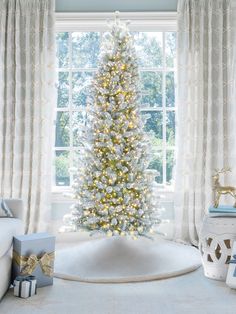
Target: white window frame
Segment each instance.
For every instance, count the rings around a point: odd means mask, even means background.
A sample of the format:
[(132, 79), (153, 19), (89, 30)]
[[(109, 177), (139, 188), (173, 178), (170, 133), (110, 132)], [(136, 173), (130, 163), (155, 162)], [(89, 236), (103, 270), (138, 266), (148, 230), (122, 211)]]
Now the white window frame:
[[(103, 32), (107, 30), (107, 21), (114, 19), (114, 12), (107, 12), (103, 13), (56, 13), (56, 32), (73, 32), (90, 31)], [(122, 20), (130, 21), (130, 26), (129, 24), (130, 31), (147, 31), (166, 32), (177, 31), (177, 12), (120, 12), (118, 17)], [(72, 202), (64, 196), (72, 191), (70, 187), (58, 187), (54, 186), (52, 192), (52, 203)], [(166, 186), (162, 189), (168, 200), (172, 200), (173, 191), (173, 187)], [(164, 135), (166, 125), (163, 123), (163, 133)], [(164, 105), (164, 109), (159, 109), (165, 114), (166, 114)], [(165, 88), (165, 81), (162, 87)], [(148, 111), (153, 110), (149, 108)]]

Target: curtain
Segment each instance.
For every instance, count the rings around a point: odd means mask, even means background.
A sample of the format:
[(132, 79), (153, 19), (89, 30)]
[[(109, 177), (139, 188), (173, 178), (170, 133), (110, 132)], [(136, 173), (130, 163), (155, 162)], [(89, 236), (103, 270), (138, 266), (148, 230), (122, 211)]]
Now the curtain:
[[(212, 176), (215, 168), (221, 168), (236, 165), (235, 151), (236, 147), (235, 136), (235, 102), (232, 104), (232, 49), (231, 0), (178, 0), (178, 94), (177, 135), (176, 173), (175, 188), (175, 240), (179, 240), (197, 245), (200, 225), (203, 216), (213, 202), (212, 183)], [(224, 178), (222, 174), (221, 180), (224, 185)]]
[(28, 233), (46, 229), (46, 213), (49, 213), (51, 176), (51, 154), (53, 126), (53, 113), (55, 86), (54, 80), (55, 74), (55, 64), (54, 0), (1, 0), (0, 5), (0, 133), (0, 192), (3, 197), (10, 198), (23, 198), (26, 209), (26, 224)]

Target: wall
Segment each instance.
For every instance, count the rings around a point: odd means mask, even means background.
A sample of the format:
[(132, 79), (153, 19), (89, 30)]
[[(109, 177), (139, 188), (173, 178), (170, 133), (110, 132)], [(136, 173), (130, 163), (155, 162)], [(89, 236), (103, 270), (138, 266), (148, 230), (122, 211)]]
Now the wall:
[(177, 7), (177, 0), (56, 0), (56, 11), (59, 12), (110, 12), (118, 10), (121, 11), (134, 11), (132, 12), (141, 11), (176, 11)]

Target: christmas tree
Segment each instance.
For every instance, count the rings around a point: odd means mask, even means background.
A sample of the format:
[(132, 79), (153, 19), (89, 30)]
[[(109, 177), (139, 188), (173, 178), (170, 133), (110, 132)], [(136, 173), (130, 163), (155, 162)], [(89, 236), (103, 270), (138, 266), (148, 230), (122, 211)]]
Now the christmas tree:
[(88, 108), (88, 119), (82, 140), (84, 149), (73, 186), (75, 202), (71, 214), (64, 216), (65, 230), (73, 230), (84, 229), (92, 233), (101, 232), (109, 236), (124, 235), (130, 235), (134, 238), (138, 236), (147, 236), (147, 233), (152, 232), (153, 225), (159, 223), (158, 213), (146, 171), (149, 163), (148, 152), (150, 146), (144, 132), (139, 107), (139, 83), (138, 64), (132, 37), (127, 28), (127, 23), (122, 23), (117, 17), (115, 22), (110, 26), (110, 32), (104, 34), (98, 69), (92, 83), (92, 90), (93, 100)]

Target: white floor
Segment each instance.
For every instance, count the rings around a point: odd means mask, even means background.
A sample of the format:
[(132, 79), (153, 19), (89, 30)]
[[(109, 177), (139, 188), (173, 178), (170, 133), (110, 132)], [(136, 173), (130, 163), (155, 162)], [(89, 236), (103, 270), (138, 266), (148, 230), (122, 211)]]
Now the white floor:
[(25, 300), (14, 297), (12, 291), (9, 291), (0, 304), (0, 313), (3, 314), (105, 314), (201, 314), (232, 314), (236, 312), (236, 290), (231, 290), (222, 282), (215, 281), (205, 278), (201, 268), (192, 273), (169, 279), (141, 283), (123, 284), (93, 284), (55, 279), (53, 286), (38, 289), (37, 295)]

